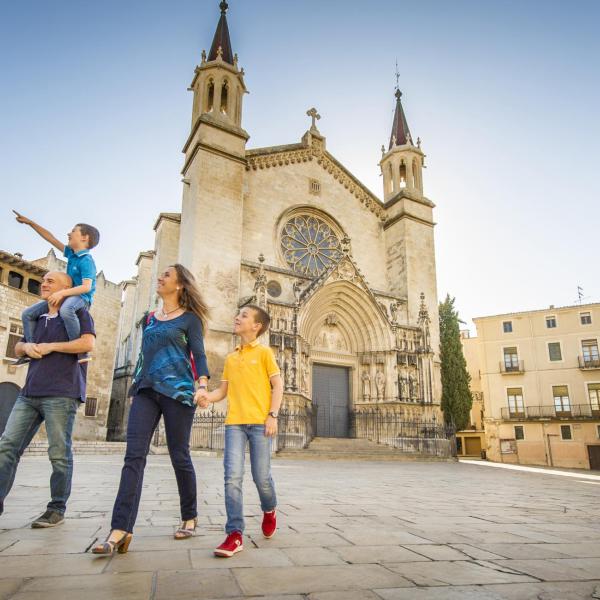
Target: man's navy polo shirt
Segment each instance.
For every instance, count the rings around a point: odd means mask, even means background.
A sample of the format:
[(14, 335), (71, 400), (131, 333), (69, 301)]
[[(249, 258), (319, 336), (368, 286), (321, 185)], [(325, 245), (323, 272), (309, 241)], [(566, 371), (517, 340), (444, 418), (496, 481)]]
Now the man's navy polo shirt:
[[(78, 355), (57, 352), (53, 352), (40, 359), (31, 359), (29, 366), (25, 384), (21, 393), (26, 396), (33, 397), (47, 397), (51, 396), (73, 398), (85, 403), (86, 391), (87, 363), (78, 363)], [(51, 317), (43, 315), (37, 319), (33, 336), (33, 343), (69, 342), (68, 336), (62, 318), (58, 315)], [(80, 309), (77, 313), (81, 328), (81, 335), (88, 334), (95, 335), (93, 319), (87, 309)]]
[(79, 295), (91, 305), (96, 286), (96, 267), (95, 262), (91, 255), (90, 250), (86, 249), (75, 252), (67, 245), (65, 244), (64, 255), (67, 259), (67, 274), (71, 277), (74, 287), (82, 285), (84, 279), (90, 279), (92, 283), (90, 291), (84, 294)]

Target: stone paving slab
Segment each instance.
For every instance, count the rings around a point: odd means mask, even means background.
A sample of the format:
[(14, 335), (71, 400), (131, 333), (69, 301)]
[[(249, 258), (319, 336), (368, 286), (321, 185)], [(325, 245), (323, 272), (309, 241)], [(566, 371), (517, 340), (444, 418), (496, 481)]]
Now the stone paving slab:
[[(573, 583), (540, 583), (470, 586), (465, 586), (410, 589), (378, 589), (374, 591), (384, 600), (590, 600), (600, 596), (599, 581), (595, 582)], [(597, 596), (592, 596), (595, 590), (599, 590)]]
[(241, 569), (233, 568), (232, 571), (244, 593), (248, 595), (256, 595), (263, 594), (267, 591), (271, 593), (303, 593), (321, 591), (333, 591), (371, 589), (379, 586), (392, 587), (412, 586), (413, 584), (400, 575), (394, 573), (380, 565), (345, 565), (343, 566), (321, 566), (266, 569), (262, 568), (250, 569)]
[(451, 463), (338, 462), (277, 460), (273, 470), (279, 499), (279, 531), (273, 539), (265, 540), (260, 530), (262, 514), (250, 476), (244, 485), (246, 529), (243, 552), (230, 559), (213, 558), (212, 549), (223, 541), (224, 516), (222, 459), (194, 456), (198, 479), (199, 521), (197, 536), (183, 542), (172, 539), (179, 520), (179, 500), (168, 456), (149, 456), (139, 516), (129, 554), (102, 559), (85, 551), (106, 536), (122, 463), (119, 456), (76, 456), (73, 491), (65, 524), (49, 530), (31, 530), (28, 523), (43, 512), (48, 498), (49, 464), (46, 457), (24, 457), (0, 522), (0, 600), (208, 600), (254, 598), (266, 600), (472, 600), (590, 600), (595, 590), (600, 599), (600, 486), (582, 485), (577, 479)]

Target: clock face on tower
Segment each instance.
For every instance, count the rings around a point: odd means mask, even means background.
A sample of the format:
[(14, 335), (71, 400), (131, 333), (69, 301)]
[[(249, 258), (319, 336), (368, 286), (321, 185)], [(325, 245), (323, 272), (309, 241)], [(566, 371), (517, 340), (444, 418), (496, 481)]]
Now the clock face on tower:
[(281, 246), (284, 258), (288, 264), (295, 272), (312, 277), (319, 275), (333, 264), (339, 261), (343, 254), (339, 238), (325, 221), (312, 215), (297, 215), (290, 219), (283, 227), (281, 237)]

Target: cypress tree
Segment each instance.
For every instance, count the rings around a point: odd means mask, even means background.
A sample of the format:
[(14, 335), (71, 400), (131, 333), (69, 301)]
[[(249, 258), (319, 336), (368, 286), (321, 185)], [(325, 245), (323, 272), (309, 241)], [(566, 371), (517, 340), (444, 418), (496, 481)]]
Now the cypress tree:
[(457, 430), (463, 430), (469, 423), (469, 415), (472, 404), (472, 396), (469, 388), (470, 376), (468, 372), (460, 338), (459, 316), (454, 304), (456, 299), (447, 294), (446, 299), (439, 304), (440, 342), (441, 373), (442, 385), (442, 396), (441, 405), (446, 423), (453, 423)]

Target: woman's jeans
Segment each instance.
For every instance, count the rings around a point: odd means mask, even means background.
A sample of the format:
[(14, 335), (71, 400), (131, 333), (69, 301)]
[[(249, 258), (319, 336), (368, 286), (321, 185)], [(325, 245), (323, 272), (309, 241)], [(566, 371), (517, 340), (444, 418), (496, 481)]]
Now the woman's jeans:
[(161, 415), (163, 416), (168, 449), (175, 474), (180, 498), (181, 520), (191, 520), (197, 516), (197, 500), (195, 471), (190, 455), (189, 444), (195, 409), (176, 400), (148, 388), (140, 389), (133, 399), (129, 415), (127, 434), (127, 446), (118, 493), (113, 510), (111, 528), (125, 531), (132, 532), (137, 516), (143, 484), (144, 471), (152, 437)]
[(50, 478), (51, 501), (47, 505), (48, 509), (64, 515), (67, 501), (70, 496), (73, 466), (72, 451), (72, 434), (76, 413), (80, 402), (76, 399), (63, 397), (31, 397), (20, 395), (13, 407), (0, 441), (0, 515), (2, 512), (4, 500), (12, 487), (20, 458), (43, 422), (45, 423), (49, 447), (48, 454), (52, 467), (52, 474)]
[[(80, 323), (76, 313), (79, 310), (83, 308), (89, 309), (89, 303), (80, 296), (68, 296), (61, 304), (59, 310), (59, 314), (63, 321), (69, 340), (74, 340), (80, 338)], [(44, 314), (48, 312), (49, 309), (47, 301), (40, 301), (23, 310), (22, 315), (22, 320), (24, 337), (27, 342), (32, 342), (36, 321)]]
[(265, 435), (265, 425), (226, 425), (225, 434), (224, 466), (225, 476), (225, 500), (227, 516), (226, 533), (231, 533), (235, 531), (243, 532), (245, 527), (243, 514), (243, 494), (242, 490), (246, 444), (249, 443), (251, 469), (253, 480), (257, 488), (263, 512), (269, 512), (275, 509), (277, 503), (274, 485), (271, 475), (271, 438)]

